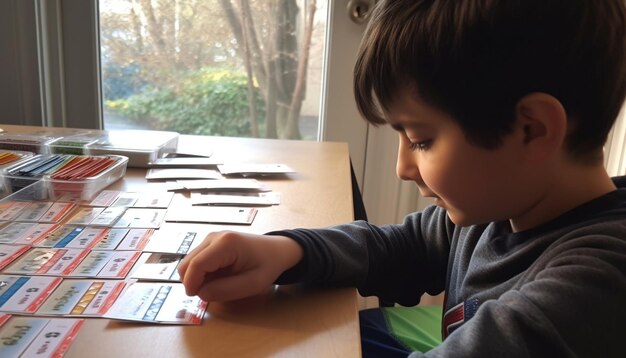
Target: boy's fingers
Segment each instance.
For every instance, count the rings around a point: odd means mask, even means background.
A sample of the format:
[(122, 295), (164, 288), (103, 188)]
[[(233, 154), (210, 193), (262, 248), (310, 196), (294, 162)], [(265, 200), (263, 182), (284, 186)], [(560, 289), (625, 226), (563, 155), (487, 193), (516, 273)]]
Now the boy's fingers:
[(204, 283), (198, 290), (197, 295), (204, 300), (208, 302), (220, 302), (236, 300), (260, 294), (266, 290), (266, 286), (255, 272), (251, 271), (240, 272), (233, 275), (221, 277)]
[(207, 236), (200, 245), (199, 245), (193, 250), (188, 253), (177, 268), (181, 279), (182, 280), (186, 274), (187, 268), (192, 259), (200, 252), (210, 245), (211, 240), (208, 240), (208, 236)]
[(210, 245), (198, 252), (186, 262), (181, 279), (185, 287), (187, 295), (191, 296), (196, 295), (198, 291), (205, 281), (206, 275), (230, 266), (234, 264), (236, 260), (236, 255), (232, 253), (228, 253), (224, 250), (220, 250), (216, 245)]

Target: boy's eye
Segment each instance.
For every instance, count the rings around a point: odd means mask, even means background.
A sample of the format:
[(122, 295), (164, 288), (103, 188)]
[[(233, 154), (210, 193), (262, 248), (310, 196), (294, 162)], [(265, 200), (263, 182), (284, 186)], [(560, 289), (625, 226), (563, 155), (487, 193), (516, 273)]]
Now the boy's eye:
[(411, 150), (415, 151), (416, 150), (423, 151), (429, 149), (432, 143), (432, 140), (426, 140), (424, 141), (412, 142), (408, 145), (410, 146)]

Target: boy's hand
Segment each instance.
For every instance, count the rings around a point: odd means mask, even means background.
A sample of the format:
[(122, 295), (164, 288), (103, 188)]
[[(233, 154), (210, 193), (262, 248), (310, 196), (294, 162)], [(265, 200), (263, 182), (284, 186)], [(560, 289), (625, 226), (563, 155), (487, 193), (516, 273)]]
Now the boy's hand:
[(303, 253), (302, 249), (296, 241), (284, 236), (268, 236), (224, 231), (212, 233), (207, 236), (203, 243), (186, 256), (178, 268), (181, 279), (189, 296), (197, 295), (207, 302), (215, 301), (219, 302), (234, 300), (256, 295), (266, 291), (283, 272), (296, 264), (301, 260)]

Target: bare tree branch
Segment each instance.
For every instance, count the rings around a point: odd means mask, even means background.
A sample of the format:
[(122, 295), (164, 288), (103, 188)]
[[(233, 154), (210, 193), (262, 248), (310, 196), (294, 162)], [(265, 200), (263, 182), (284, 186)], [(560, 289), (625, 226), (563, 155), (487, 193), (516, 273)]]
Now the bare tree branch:
[(304, 31), (303, 42), (300, 49), (300, 55), (298, 61), (296, 81), (292, 95), (292, 99), (286, 125), (287, 138), (300, 138), (300, 133), (298, 124), (306, 81), (309, 55), (313, 30), (313, 21), (316, 9), (316, 0), (309, 0), (308, 15)]
[(254, 138), (259, 136), (258, 124), (256, 114), (256, 98), (253, 81), (253, 75), (251, 65), (251, 56), (249, 46), (248, 35), (250, 32), (246, 27), (251, 23), (247, 20), (251, 15), (248, 7), (245, 7), (243, 3), (246, 0), (239, 0), (241, 16), (242, 19), (241, 23), (243, 27), (242, 30), (244, 57), (244, 63), (247, 75), (247, 91), (249, 114), (249, 119), (251, 127), (251, 133)]

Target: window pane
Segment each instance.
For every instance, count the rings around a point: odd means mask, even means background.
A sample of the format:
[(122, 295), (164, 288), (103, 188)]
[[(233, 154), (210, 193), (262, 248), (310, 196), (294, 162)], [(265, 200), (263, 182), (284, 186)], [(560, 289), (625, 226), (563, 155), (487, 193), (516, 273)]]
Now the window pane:
[(323, 52), (327, 18), (326, 1), (303, 0), (100, 0), (101, 59), (105, 129), (130, 128), (168, 130), (189, 134), (317, 140), (319, 121)]

